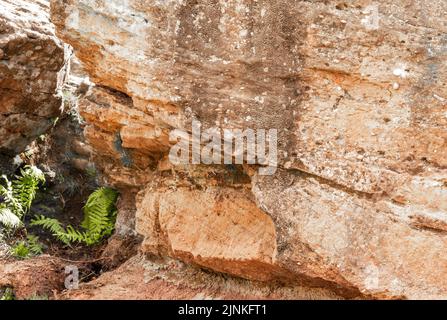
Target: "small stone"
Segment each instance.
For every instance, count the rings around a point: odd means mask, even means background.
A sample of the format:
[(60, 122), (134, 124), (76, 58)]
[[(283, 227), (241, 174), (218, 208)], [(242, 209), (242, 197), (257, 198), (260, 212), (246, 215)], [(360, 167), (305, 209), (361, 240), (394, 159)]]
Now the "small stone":
[(397, 76), (398, 77), (404, 78), (407, 77), (408, 73), (407, 71), (401, 68), (397, 68), (393, 70), (393, 75)]
[(398, 83), (394, 83), (393, 85), (393, 89), (396, 90), (398, 90), (400, 88), (400, 84)]

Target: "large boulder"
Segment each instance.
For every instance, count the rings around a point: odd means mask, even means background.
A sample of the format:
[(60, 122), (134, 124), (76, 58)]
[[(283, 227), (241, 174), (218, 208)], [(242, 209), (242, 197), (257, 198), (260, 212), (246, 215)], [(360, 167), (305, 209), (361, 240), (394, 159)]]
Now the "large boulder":
[[(80, 104), (81, 113), (87, 122), (86, 134), (106, 181), (124, 191), (131, 189), (136, 195), (136, 217), (129, 226), (145, 236), (143, 250), (151, 254), (166, 255), (218, 271), (261, 281), (303, 282), (309, 285), (330, 287), (347, 296), (364, 295), (383, 298), (447, 298), (447, 74), (446, 1), (425, 1), (383, 0), (379, 2), (301, 1), (274, 0), (186, 1), (127, 0), (123, 1), (54, 0), (50, 11), (59, 37), (73, 46), (86, 71), (97, 85)], [(260, 176), (253, 166), (175, 166), (166, 159), (170, 146), (169, 132), (174, 129), (190, 131), (192, 120), (200, 120), (204, 127), (278, 129), (278, 171), (272, 176)]]
[(54, 36), (54, 28), (49, 19), (49, 1), (43, 0), (0, 0), (0, 153), (14, 155), (24, 151), (27, 145), (37, 137), (44, 133), (54, 124), (55, 120), (62, 110), (62, 95), (57, 93), (61, 88), (67, 73), (68, 61), (71, 54), (70, 49)]

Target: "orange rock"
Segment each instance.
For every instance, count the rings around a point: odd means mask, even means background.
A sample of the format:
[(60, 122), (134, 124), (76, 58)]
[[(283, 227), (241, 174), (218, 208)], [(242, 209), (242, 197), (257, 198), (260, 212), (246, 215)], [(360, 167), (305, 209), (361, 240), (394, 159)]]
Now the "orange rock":
[[(229, 1), (211, 7), (204, 1), (193, 2), (171, 1), (166, 3), (130, 0), (118, 6), (80, 0), (52, 1), (52, 17), (60, 37), (72, 46), (97, 87), (80, 105), (88, 124), (86, 133), (106, 181), (125, 193), (129, 186), (141, 191), (135, 200), (137, 207), (137, 231), (145, 236), (142, 251), (171, 257), (214, 270), (250, 279), (300, 281), (308, 285), (344, 289), (346, 296), (366, 295), (381, 298), (447, 298), (447, 273), (445, 224), (447, 213), (446, 166), (447, 90), (443, 80), (447, 78), (445, 41), (442, 37), (447, 3), (441, 0), (427, 2), (381, 1), (379, 11), (379, 28), (365, 27), (365, 5), (341, 5), (336, 1), (292, 3), (286, 0), (262, 1)], [(166, 136), (171, 129), (190, 130), (193, 119), (201, 121), (204, 127), (278, 129), (279, 171), (272, 177), (259, 177), (253, 167), (219, 166), (171, 166), (165, 163), (169, 144)]]

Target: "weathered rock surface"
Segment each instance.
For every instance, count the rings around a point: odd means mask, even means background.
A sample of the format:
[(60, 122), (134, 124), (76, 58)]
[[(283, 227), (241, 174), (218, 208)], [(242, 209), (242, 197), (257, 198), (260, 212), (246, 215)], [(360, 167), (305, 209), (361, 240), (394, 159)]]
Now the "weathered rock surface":
[[(136, 230), (146, 237), (142, 248), (146, 252), (169, 256), (204, 267), (250, 279), (287, 282), (302, 281), (311, 286), (327, 286), (349, 297), (362, 294), (383, 298), (447, 298), (447, 292), (447, 35), (447, 3), (443, 1), (359, 1), (354, 4), (337, 1), (194, 1), (122, 1), (54, 0), (52, 4), (52, 16), (59, 37), (73, 46), (86, 71), (97, 85), (80, 104), (81, 112), (87, 123), (86, 136), (94, 150), (94, 157), (107, 182), (136, 195)], [(170, 146), (168, 136), (171, 129), (191, 130), (192, 119), (200, 120), (205, 127), (279, 129), (279, 171), (273, 176), (259, 177), (252, 166), (175, 167), (165, 158)]]
[[(185, 261), (194, 262), (217, 271), (231, 273), (249, 278), (260, 280), (270, 280), (275, 274), (273, 265), (276, 257), (276, 233), (273, 221), (250, 200), (249, 190), (236, 190), (232, 188), (217, 187), (209, 187), (205, 190), (189, 190), (189, 188), (180, 188), (173, 190), (158, 187), (145, 191), (144, 197), (138, 205), (137, 224), (137, 231), (146, 237), (142, 247), (144, 251), (158, 254), (164, 251)], [(216, 232), (216, 230), (226, 230), (226, 232)]]
[(62, 99), (57, 93), (64, 81), (71, 52), (54, 35), (54, 27), (49, 20), (49, 1), (43, 0), (26, 1), (22, 0), (1, 0), (0, 5), (0, 152), (14, 155), (23, 151), (27, 145), (53, 125), (55, 119), (61, 112)]
[(66, 291), (57, 297), (58, 299), (83, 300), (89, 299), (96, 300), (179, 300), (228, 299), (254, 300), (261, 299), (286, 299), (290, 300), (303, 299), (343, 299), (329, 290), (318, 288), (311, 288), (299, 286), (286, 286), (276, 283), (267, 284), (260, 282), (255, 282), (202, 271), (178, 261), (167, 259), (149, 260), (138, 254), (114, 271), (106, 273), (94, 281), (81, 285), (79, 290)]

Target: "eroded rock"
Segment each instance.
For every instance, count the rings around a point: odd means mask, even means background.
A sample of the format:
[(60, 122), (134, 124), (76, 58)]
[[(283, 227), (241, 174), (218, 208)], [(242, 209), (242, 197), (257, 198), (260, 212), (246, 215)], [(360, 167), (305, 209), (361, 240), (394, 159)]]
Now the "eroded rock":
[(83, 300), (166, 300), (233, 299), (240, 300), (277, 299), (342, 299), (342, 297), (335, 294), (329, 290), (299, 286), (281, 286), (275, 283), (267, 284), (262, 282), (250, 281), (211, 273), (186, 265), (182, 262), (170, 259), (149, 259), (139, 254), (123, 264), (119, 269), (106, 273), (97, 279), (87, 284), (82, 284), (78, 290), (65, 291), (58, 299)]
[(70, 49), (54, 36), (54, 27), (49, 20), (49, 2), (44, 0), (27, 1), (19, 0), (1, 0), (0, 5), (0, 152), (14, 155), (23, 151), (27, 145), (53, 125), (56, 117), (61, 113), (62, 99), (57, 94), (63, 83), (67, 74), (68, 60), (71, 55)]
[[(88, 124), (86, 134), (106, 181), (124, 191), (130, 186), (141, 191), (137, 199), (137, 230), (146, 237), (142, 250), (171, 256), (209, 268), (251, 279), (270, 280), (285, 270), (289, 280), (306, 279), (311, 283), (384, 298), (445, 298), (447, 291), (446, 274), (447, 160), (447, 85), (447, 44), (445, 19), (447, 8), (446, 1), (390, 1), (349, 3), (294, 1), (165, 1), (119, 1), (55, 0), (52, 5), (52, 16), (59, 36), (73, 47), (97, 86), (79, 105)], [(220, 166), (217, 173), (195, 166), (180, 169), (167, 161), (169, 130), (176, 129), (190, 131), (192, 120), (200, 120), (205, 127), (279, 129), (279, 171), (272, 177), (258, 177), (251, 166), (244, 166), (244, 182), (230, 180), (235, 166)], [(266, 274), (259, 273), (258, 263), (266, 265)], [(218, 198), (221, 194), (230, 196), (228, 200)], [(165, 183), (156, 183), (161, 176)]]
[(147, 190), (138, 207), (136, 230), (147, 238), (143, 244), (143, 250), (147, 252), (159, 253), (163, 249), (174, 257), (201, 265), (217, 271), (224, 272), (259, 280), (269, 280), (275, 276), (276, 240), (276, 234), (274, 224), (270, 217), (256, 207), (247, 190), (236, 190), (229, 188), (214, 188), (210, 187), (205, 190), (189, 190), (185, 188), (180, 188), (176, 190), (165, 190), (161, 188)]

